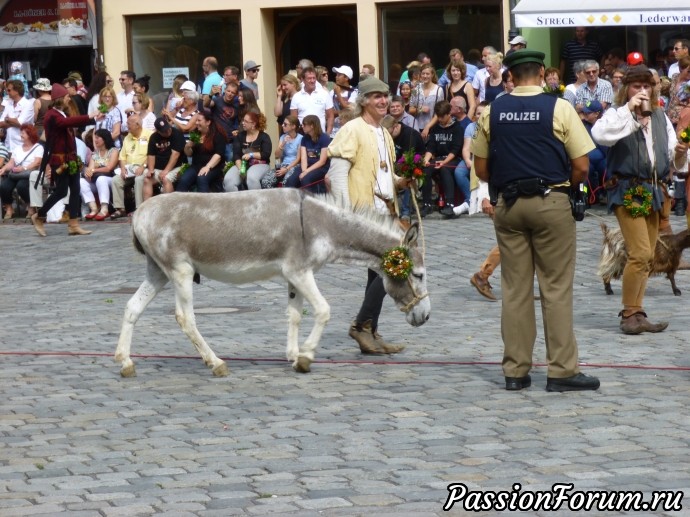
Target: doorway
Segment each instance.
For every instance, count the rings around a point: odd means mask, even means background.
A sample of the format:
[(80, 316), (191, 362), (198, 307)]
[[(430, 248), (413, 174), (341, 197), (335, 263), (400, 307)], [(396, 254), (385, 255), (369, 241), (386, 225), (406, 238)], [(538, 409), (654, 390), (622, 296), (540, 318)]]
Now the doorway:
[(276, 73), (278, 78), (295, 68), (298, 61), (303, 58), (310, 59), (316, 66), (323, 65), (329, 70), (329, 80), (334, 81), (333, 66), (348, 65), (355, 71), (353, 82), (357, 80), (359, 68), (356, 5), (344, 5), (335, 7), (276, 9), (274, 13), (274, 22), (276, 38)]

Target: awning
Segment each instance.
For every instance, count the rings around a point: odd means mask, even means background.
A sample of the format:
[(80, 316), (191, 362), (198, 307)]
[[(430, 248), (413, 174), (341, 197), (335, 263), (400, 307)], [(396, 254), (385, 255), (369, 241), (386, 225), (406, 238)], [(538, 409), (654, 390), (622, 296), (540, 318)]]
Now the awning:
[(512, 11), (515, 16), (516, 27), (541, 27), (604, 26), (608, 27), (638, 25), (677, 25), (690, 24), (690, 2), (686, 0), (579, 0), (575, 2), (559, 2), (555, 0), (521, 0)]

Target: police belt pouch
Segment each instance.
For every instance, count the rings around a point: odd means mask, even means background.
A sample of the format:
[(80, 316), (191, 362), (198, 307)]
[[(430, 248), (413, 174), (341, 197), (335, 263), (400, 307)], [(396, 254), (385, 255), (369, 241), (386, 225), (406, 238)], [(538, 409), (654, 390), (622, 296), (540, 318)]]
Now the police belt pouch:
[(500, 191), (506, 206), (511, 207), (519, 197), (531, 197), (536, 195), (545, 196), (548, 192), (550, 190), (545, 180), (538, 178), (531, 178), (527, 179), (519, 180), (506, 184)]

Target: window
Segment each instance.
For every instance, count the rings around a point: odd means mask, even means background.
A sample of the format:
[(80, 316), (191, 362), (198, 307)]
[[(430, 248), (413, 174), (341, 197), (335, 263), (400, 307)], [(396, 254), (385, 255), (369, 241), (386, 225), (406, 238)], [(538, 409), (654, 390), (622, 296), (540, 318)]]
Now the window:
[(139, 75), (147, 74), (151, 76), (149, 96), (168, 89), (163, 87), (162, 68), (188, 67), (189, 71), (189, 78), (197, 84), (203, 80), (202, 60), (210, 55), (217, 58), (219, 67), (218, 73), (222, 75), (224, 66), (233, 65), (242, 70), (240, 19), (239, 12), (206, 13), (197, 16), (189, 13), (167, 16), (143, 16), (130, 18), (130, 46), (132, 69)]
[(453, 48), (460, 48), (467, 62), (468, 51), (473, 48), (480, 50), (485, 46), (490, 45), (500, 50), (503, 44), (501, 12), (501, 4), (499, 0), (489, 0), (481, 2), (477, 0), (474, 3), (460, 4), (456, 1), (432, 5), (428, 3), (413, 5), (407, 4), (381, 7), (383, 71), (384, 80), (390, 83), (396, 83), (408, 63), (414, 60), (420, 52), (428, 53), (436, 69), (444, 68), (448, 63), (448, 51)]

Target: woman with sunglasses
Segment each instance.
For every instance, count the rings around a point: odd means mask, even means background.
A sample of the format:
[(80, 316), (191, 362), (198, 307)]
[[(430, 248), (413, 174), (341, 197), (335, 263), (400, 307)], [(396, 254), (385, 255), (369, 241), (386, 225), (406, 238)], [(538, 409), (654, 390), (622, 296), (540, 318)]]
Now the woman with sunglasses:
[(226, 136), (223, 130), (213, 120), (212, 112), (208, 108), (201, 110), (196, 118), (196, 129), (200, 135), (200, 139), (197, 144), (189, 140), (185, 143), (184, 153), (191, 158), (191, 164), (183, 173), (178, 182), (176, 190), (180, 192), (186, 192), (196, 185), (196, 192), (210, 193), (211, 188), (221, 177), (225, 161), (224, 157), (225, 153)]
[(106, 86), (101, 91), (99, 97), (99, 107), (97, 108), (96, 113), (100, 112), (105, 113), (105, 117), (97, 122), (95, 128), (99, 129), (103, 128), (109, 131), (117, 148), (121, 148), (121, 141), (122, 113), (117, 106), (118, 102), (117, 97), (112, 87)]
[(328, 69), (323, 66), (316, 66), (315, 69), (317, 76), (317, 80), (327, 91), (331, 91), (334, 89), (335, 83), (329, 80)]
[(288, 115), (282, 123), (282, 129), (283, 133), (280, 138), (280, 142), (275, 154), (276, 161), (280, 163), (280, 167), (276, 167), (275, 175), (278, 181), (286, 181), (292, 174), (295, 168), (300, 162), (300, 147), (303, 136), (298, 132), (300, 124), (297, 117), (293, 115)]
[(146, 93), (134, 93), (132, 100), (132, 109), (142, 117), (142, 127), (152, 131), (156, 130), (154, 124), (156, 117), (150, 110), (152, 105), (151, 100)]

